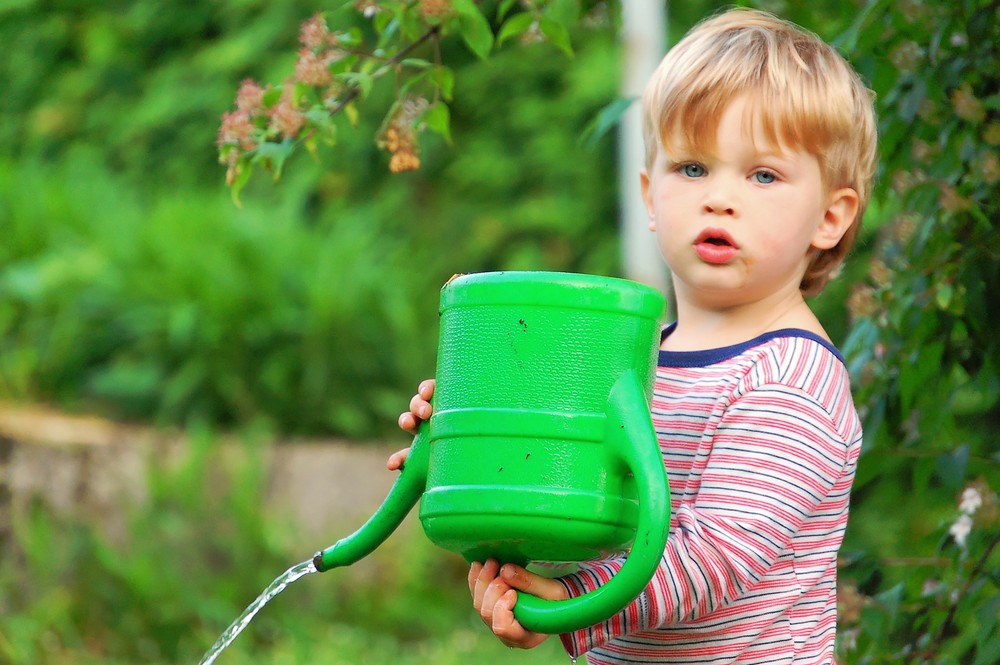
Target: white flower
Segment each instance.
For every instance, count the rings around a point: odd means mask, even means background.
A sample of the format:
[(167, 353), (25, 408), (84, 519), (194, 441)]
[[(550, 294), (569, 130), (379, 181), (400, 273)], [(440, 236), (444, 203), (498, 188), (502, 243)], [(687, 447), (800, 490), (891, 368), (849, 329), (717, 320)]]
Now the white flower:
[(979, 507), (984, 503), (978, 490), (974, 487), (970, 486), (965, 489), (962, 494), (959, 506), (960, 511), (966, 515), (973, 515)]
[(967, 514), (962, 514), (959, 518), (949, 529), (949, 534), (952, 535), (955, 541), (963, 550), (966, 546), (967, 538), (971, 530), (973, 523), (971, 516)]

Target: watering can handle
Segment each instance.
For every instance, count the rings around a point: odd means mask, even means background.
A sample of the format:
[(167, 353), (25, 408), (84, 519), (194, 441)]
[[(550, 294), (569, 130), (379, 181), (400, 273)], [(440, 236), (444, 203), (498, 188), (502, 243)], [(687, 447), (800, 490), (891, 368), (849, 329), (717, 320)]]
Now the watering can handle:
[(635, 373), (629, 370), (618, 380), (610, 392), (607, 411), (608, 443), (615, 446), (634, 476), (638, 492), (639, 510), (634, 541), (625, 562), (615, 576), (600, 588), (567, 600), (543, 600), (525, 593), (519, 594), (514, 610), (515, 618), (528, 630), (550, 634), (565, 633), (600, 623), (618, 612), (639, 595), (654, 574), (662, 556), (668, 533), (670, 513), (669, 492), (665, 470), (644, 394)]
[(425, 489), (430, 457), (429, 421), (423, 421), (411, 445), (409, 453), (397, 478), (383, 502), (372, 516), (352, 534), (338, 541), (333, 545), (315, 554), (312, 561), (319, 572), (324, 572), (333, 568), (350, 565), (371, 553), (391, 535), (417, 502)]

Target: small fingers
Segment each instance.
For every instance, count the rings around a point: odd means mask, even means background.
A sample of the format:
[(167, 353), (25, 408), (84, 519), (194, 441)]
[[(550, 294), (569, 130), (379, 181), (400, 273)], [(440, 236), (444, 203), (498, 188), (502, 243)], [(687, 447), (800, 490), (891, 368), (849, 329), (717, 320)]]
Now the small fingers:
[(494, 613), (501, 598), (507, 593), (513, 589), (498, 577), (493, 580), (485, 587), (479, 609), (480, 615), (485, 624), (493, 629), (495, 622), (494, 617)]
[(473, 605), (476, 610), (482, 612), (484, 605), (484, 598), (488, 589), (490, 584), (496, 579), (499, 569), (499, 563), (494, 559), (487, 559), (479, 570), (472, 585), (473, 601)]
[(430, 417), (432, 410), (430, 403), (418, 393), (412, 397), (409, 404), (410, 412), (413, 416), (422, 420), (426, 420)]
[(411, 433), (414, 433), (418, 425), (418, 421), (411, 412), (407, 411), (400, 414), (397, 421), (400, 428)]
[(419, 384), (418, 389), (418, 395), (429, 402), (433, 395), (436, 385), (436, 379), (426, 379)]
[(475, 597), (476, 584), (480, 573), (483, 567), (483, 564), (479, 562), (474, 562), (470, 565), (470, 569), (467, 577), (470, 594), (474, 599)]
[(521, 641), (525, 638), (525, 631), (513, 616), (513, 609), (517, 601), (517, 592), (509, 587), (497, 600), (493, 607), (492, 618), (490, 626), (495, 635), (506, 645), (511, 647), (522, 646)]
[(499, 573), (506, 583), (513, 588), (547, 600), (563, 600), (568, 598), (568, 593), (562, 583), (554, 579), (546, 578), (530, 572), (522, 567), (512, 564), (504, 564)]
[(409, 452), (409, 448), (405, 448), (390, 455), (387, 461), (386, 465), (389, 470), (397, 470), (402, 468), (406, 459), (407, 459)]

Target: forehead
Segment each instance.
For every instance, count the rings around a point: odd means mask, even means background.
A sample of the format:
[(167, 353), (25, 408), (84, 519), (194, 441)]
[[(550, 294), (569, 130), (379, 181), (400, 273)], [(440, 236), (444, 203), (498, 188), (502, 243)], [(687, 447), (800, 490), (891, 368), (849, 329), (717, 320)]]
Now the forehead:
[(703, 154), (716, 154), (728, 146), (720, 145), (720, 133), (725, 133), (727, 142), (737, 141), (742, 149), (748, 145), (756, 152), (782, 155), (792, 152), (809, 151), (802, 141), (804, 128), (798, 127), (792, 118), (764, 101), (749, 95), (741, 95), (727, 100), (718, 100), (713, 103), (693, 104), (683, 109), (673, 117), (664, 118), (660, 130), (659, 142), (666, 152), (691, 152)]

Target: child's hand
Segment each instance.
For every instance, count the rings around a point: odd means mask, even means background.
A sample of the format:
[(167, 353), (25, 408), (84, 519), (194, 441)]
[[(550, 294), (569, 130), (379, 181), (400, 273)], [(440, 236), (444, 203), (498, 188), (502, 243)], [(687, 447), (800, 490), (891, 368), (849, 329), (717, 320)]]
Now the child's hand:
[[(436, 383), (434, 379), (428, 379), (420, 382), (417, 393), (411, 399), (408, 411), (401, 413), (398, 419), (399, 427), (415, 435), (420, 422), (430, 418), (432, 411), (430, 401), (433, 395)], [(392, 470), (397, 470), (401, 468), (409, 452), (409, 447), (392, 454), (387, 461), (387, 469)]]
[(468, 579), (474, 607), (496, 636), (507, 646), (528, 649), (535, 647), (546, 639), (548, 635), (527, 630), (514, 618), (513, 609), (517, 601), (517, 591), (522, 591), (546, 600), (563, 600), (568, 598), (568, 593), (560, 582), (533, 574), (521, 567), (511, 564), (505, 564), (501, 567), (495, 559), (489, 559), (484, 563), (474, 562), (471, 566)]

